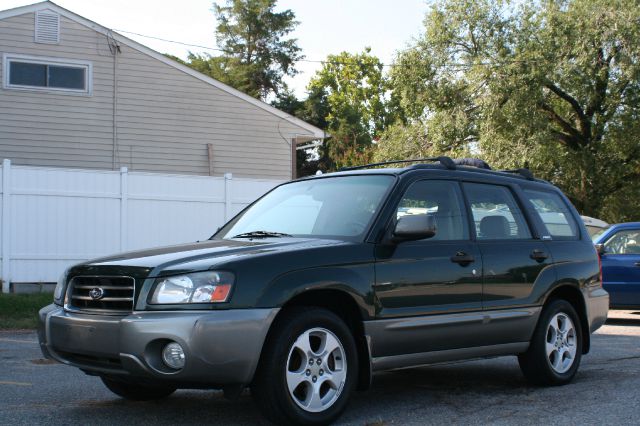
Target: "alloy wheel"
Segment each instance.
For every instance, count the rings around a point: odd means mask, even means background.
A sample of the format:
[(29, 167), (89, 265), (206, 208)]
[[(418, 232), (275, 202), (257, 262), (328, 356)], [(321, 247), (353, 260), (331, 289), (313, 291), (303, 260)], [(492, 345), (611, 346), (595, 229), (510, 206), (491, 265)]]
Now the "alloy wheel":
[(547, 328), (546, 339), (546, 352), (549, 364), (554, 371), (559, 374), (563, 374), (569, 370), (575, 361), (577, 349), (576, 342), (576, 330), (572, 321), (568, 315), (562, 312), (559, 312), (551, 318)]
[(312, 328), (302, 333), (293, 343), (287, 359), (286, 374), (286, 381), (290, 396), (299, 407), (308, 412), (321, 412), (332, 406), (338, 399), (344, 387), (347, 377), (347, 361), (344, 348), (339, 339), (329, 330), (322, 328)]

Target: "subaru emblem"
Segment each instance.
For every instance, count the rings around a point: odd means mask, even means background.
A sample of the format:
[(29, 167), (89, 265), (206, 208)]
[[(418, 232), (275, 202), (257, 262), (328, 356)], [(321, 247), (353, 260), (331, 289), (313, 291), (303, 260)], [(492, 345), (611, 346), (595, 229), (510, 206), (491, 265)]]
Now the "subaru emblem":
[(101, 288), (97, 287), (92, 289), (89, 291), (89, 296), (94, 300), (99, 300), (104, 297), (104, 290)]

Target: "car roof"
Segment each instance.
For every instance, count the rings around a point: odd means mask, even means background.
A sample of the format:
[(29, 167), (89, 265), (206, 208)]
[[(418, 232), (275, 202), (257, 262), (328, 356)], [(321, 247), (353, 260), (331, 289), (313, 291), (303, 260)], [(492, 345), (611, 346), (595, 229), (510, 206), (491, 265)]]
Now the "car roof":
[(640, 228), (640, 222), (622, 222), (624, 223), (620, 223), (612, 224), (609, 229), (616, 228)]
[[(530, 172), (526, 169), (510, 170), (508, 171), (483, 169), (471, 166), (456, 165), (454, 169), (448, 168), (440, 164), (426, 164), (421, 163), (403, 167), (364, 168), (352, 170), (345, 170), (300, 178), (299, 180), (344, 176), (361, 175), (381, 175), (379, 174), (399, 176), (414, 171), (443, 171), (448, 172), (454, 175), (480, 174), (486, 176), (491, 176), (506, 179), (514, 179), (546, 184), (551, 185), (549, 182), (541, 179), (533, 178)], [(527, 171), (520, 174), (520, 170)]]

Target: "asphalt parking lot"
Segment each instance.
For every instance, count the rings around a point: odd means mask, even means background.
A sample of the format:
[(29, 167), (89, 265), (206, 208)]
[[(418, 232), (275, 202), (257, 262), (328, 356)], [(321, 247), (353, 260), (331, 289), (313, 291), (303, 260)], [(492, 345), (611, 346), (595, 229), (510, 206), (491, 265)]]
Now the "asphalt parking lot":
[[(637, 425), (640, 420), (640, 311), (612, 311), (608, 322), (593, 337), (591, 354), (583, 358), (580, 370), (573, 383), (564, 387), (540, 388), (528, 386), (520, 372), (515, 357), (462, 362), (377, 374), (371, 390), (356, 394), (339, 424), (351, 425), (472, 424)], [(219, 391), (179, 391), (169, 398), (159, 402), (129, 402), (112, 395), (97, 378), (86, 376), (79, 370), (43, 360), (37, 344), (35, 332), (0, 332), (0, 425), (43, 425), (48, 424), (83, 425), (129, 424), (144, 425), (206, 424), (218, 425), (265, 424), (247, 391), (236, 401), (225, 400)]]

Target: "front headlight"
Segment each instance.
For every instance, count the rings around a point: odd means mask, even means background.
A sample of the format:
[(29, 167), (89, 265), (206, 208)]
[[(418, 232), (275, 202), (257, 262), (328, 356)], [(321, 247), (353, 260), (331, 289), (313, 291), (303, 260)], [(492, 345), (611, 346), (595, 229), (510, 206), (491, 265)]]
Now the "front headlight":
[(228, 300), (234, 281), (234, 276), (231, 272), (209, 271), (176, 276), (159, 278), (154, 282), (154, 288), (150, 302), (152, 304), (170, 304), (193, 303), (222, 303)]
[(61, 306), (64, 304), (64, 299), (66, 286), (67, 276), (67, 271), (65, 270), (61, 275), (58, 280), (56, 286), (54, 290), (54, 303)]

